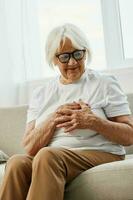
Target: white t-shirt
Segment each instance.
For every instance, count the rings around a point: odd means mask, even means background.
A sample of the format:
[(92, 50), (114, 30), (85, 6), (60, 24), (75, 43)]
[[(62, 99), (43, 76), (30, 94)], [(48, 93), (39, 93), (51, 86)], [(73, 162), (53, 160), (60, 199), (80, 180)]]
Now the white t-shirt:
[[(49, 114), (53, 112), (61, 105), (82, 99), (82, 100), (90, 105), (93, 112), (100, 117), (104, 119), (111, 117), (131, 114), (127, 100), (127, 98), (124, 94), (117, 81), (113, 76), (105, 74), (88, 69), (86, 69), (84, 73), (80, 79), (77, 82), (70, 84), (65, 85), (59, 82), (59, 76), (52, 79), (47, 83), (43, 86), (36, 89), (33, 93), (29, 107), (28, 112), (27, 119), (27, 123), (33, 120), (36, 120), (36, 126), (47, 118)], [(105, 137), (98, 133), (89, 129), (77, 129), (69, 133), (64, 133), (64, 128), (57, 128), (53, 137), (49, 145), (53, 147), (61, 147), (78, 150), (80, 149), (84, 150), (89, 149), (94, 150), (98, 150), (108, 152), (115, 154), (121, 155), (125, 154), (125, 150), (123, 146), (119, 145), (108, 140)]]

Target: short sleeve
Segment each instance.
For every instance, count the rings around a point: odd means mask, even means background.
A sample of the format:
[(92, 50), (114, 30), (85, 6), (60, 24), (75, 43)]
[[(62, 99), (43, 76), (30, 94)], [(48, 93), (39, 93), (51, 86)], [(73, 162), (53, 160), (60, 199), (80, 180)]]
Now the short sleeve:
[(34, 90), (32, 94), (30, 99), (29, 106), (27, 113), (27, 123), (31, 122), (32, 121), (37, 119), (38, 115), (40, 109), (41, 101), (43, 94), (42, 87), (39, 87), (35, 89)]
[(105, 107), (104, 108), (105, 113), (107, 117), (113, 117), (123, 115), (127, 115), (131, 114), (131, 113), (127, 99), (127, 97), (124, 93), (119, 84), (117, 80), (114, 76), (108, 76), (107, 80), (106, 78), (106, 83), (103, 83), (107, 85), (106, 90), (106, 95), (107, 103)]

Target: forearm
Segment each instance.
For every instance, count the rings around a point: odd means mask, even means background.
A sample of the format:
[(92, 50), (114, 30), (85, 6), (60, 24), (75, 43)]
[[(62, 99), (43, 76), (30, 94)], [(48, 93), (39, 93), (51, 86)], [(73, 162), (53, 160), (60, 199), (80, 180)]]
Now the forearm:
[(127, 146), (133, 144), (133, 129), (132, 125), (126, 124), (127, 123), (122, 123), (114, 122), (109, 120), (103, 119), (96, 117), (93, 121), (91, 125), (92, 130), (94, 130), (105, 137), (106, 138), (111, 141), (122, 145)]
[(47, 146), (53, 136), (53, 135), (55, 131), (55, 125), (52, 120), (47, 120), (49, 121), (46, 121), (40, 124), (35, 128), (27, 134), (26, 135), (23, 140), (23, 145), (26, 151), (29, 155), (34, 156), (42, 147)]

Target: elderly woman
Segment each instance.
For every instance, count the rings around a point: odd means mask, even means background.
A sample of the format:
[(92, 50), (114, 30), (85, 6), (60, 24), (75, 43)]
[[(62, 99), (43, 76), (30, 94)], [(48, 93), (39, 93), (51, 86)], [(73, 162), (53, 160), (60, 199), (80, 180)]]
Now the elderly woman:
[(52, 30), (48, 37), (46, 45), (46, 58), (50, 66), (55, 66), (59, 68), (60, 75), (54, 78), (43, 86), (36, 89), (32, 97), (28, 112), (27, 121), (27, 127), (23, 139), (23, 144), (27, 154), (25, 155), (16, 155), (9, 159), (6, 168), (6, 172), (1, 189), (0, 200), (63, 200), (65, 184), (70, 182), (77, 176), (84, 171), (100, 164), (116, 161), (124, 159), (125, 151), (123, 145), (125, 146), (133, 144), (133, 121), (130, 112), (127, 100), (115, 78), (111, 76), (100, 73), (87, 69), (88, 64), (91, 58), (91, 54), (87, 39), (79, 28), (71, 24), (66, 24)]

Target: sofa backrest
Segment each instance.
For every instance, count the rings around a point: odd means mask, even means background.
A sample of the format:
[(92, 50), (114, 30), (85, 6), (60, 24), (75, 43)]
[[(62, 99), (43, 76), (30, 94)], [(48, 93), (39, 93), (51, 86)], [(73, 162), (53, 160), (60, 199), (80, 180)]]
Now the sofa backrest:
[[(18, 106), (6, 108), (0, 108), (0, 149), (2, 150), (9, 155), (12, 155), (18, 153), (24, 153), (24, 149), (21, 144), (21, 141), (25, 130), (26, 122), (27, 110), (28, 106), (26, 105), (21, 105), (23, 106)], [(133, 113), (133, 94), (128, 94), (128, 99), (132, 113)], [(128, 154), (133, 153), (133, 144), (132, 146), (126, 147), (125, 147)]]
[(26, 105), (22, 105), (24, 106), (19, 106), (4, 108), (0, 108), (0, 149), (2, 150), (9, 155), (12, 155), (16, 153), (24, 153), (24, 149), (21, 145), (21, 141), (25, 130), (26, 121), (27, 111), (28, 106)]
[[(129, 94), (127, 94), (129, 105), (132, 113), (133, 115), (133, 93)], [(132, 154), (133, 152), (133, 145), (129, 146), (127, 146), (125, 147), (127, 155), (128, 154)]]

